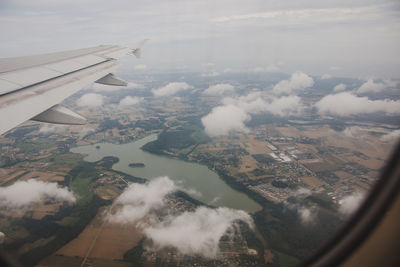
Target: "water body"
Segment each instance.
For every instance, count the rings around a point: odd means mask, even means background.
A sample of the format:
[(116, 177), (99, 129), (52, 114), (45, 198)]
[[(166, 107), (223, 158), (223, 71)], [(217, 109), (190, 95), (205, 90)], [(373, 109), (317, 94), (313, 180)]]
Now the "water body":
[[(72, 147), (71, 152), (86, 155), (84, 160), (91, 162), (97, 161), (106, 156), (113, 156), (119, 158), (119, 162), (113, 165), (113, 169), (119, 171), (138, 177), (146, 178), (150, 180), (157, 177), (163, 176), (167, 176), (171, 179), (178, 185), (186, 189), (185, 191), (192, 197), (204, 203), (216, 206), (223, 206), (243, 210), (249, 212), (254, 212), (260, 210), (261, 206), (243, 193), (233, 189), (228, 185), (214, 172), (203, 165), (170, 158), (149, 153), (140, 149), (146, 143), (156, 140), (157, 135), (153, 134), (137, 141), (121, 145), (108, 143), (101, 143), (73, 148)], [(129, 163), (144, 163), (146, 167), (128, 167)]]

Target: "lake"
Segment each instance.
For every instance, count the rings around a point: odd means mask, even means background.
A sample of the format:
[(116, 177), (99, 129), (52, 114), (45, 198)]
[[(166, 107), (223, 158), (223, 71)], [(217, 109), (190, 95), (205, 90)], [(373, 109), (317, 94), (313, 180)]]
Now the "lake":
[[(157, 139), (157, 135), (153, 134), (131, 143), (123, 144), (100, 143), (72, 148), (70, 152), (86, 155), (83, 160), (91, 162), (97, 161), (106, 156), (113, 156), (119, 158), (119, 162), (113, 165), (113, 169), (119, 171), (138, 177), (146, 178), (150, 180), (157, 177), (163, 176), (167, 176), (179, 186), (185, 188), (187, 193), (192, 197), (207, 204), (215, 206), (223, 206), (250, 212), (260, 211), (262, 207), (256, 202), (243, 193), (233, 189), (228, 185), (214, 172), (203, 165), (170, 158), (149, 153), (140, 149), (145, 144)], [(145, 167), (130, 167), (129, 163), (144, 163)]]

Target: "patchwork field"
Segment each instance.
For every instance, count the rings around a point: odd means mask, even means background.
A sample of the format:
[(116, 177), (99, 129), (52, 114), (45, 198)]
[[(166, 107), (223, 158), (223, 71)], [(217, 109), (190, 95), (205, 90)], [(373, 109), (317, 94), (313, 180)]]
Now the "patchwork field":
[(88, 258), (101, 259), (110, 259), (112, 260), (117, 259), (122, 260), (125, 252), (137, 245), (142, 237), (142, 235), (133, 224), (116, 224), (104, 221), (103, 216), (105, 209), (101, 209), (96, 216), (80, 235), (56, 252), (55, 255), (59, 255), (84, 258), (88, 253)]

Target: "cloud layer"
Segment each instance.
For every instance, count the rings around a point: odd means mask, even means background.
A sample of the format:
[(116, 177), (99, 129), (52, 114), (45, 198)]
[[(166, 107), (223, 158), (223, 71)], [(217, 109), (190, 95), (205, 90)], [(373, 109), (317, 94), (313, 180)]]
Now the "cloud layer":
[(339, 201), (339, 212), (343, 214), (348, 215), (354, 213), (356, 210), (361, 204), (364, 198), (364, 195), (359, 192), (356, 192), (352, 194), (345, 197)]
[(116, 199), (114, 203), (118, 209), (114, 214), (107, 214), (107, 220), (116, 223), (137, 223), (138, 227), (142, 230), (146, 237), (152, 241), (146, 248), (150, 250), (156, 250), (168, 247), (172, 247), (177, 249), (179, 253), (187, 255), (198, 255), (210, 258), (216, 257), (219, 251), (219, 241), (224, 234), (235, 227), (238, 220), (243, 221), (253, 228), (253, 222), (250, 216), (246, 212), (227, 208), (212, 209), (204, 207), (200, 207), (193, 211), (180, 213), (172, 212), (166, 203), (166, 196), (179, 188), (167, 177), (158, 177), (146, 184), (132, 184)]
[(376, 83), (371, 79), (368, 80), (368, 81), (363, 84), (362, 85), (357, 91), (357, 93), (361, 94), (366, 93), (372, 92), (376, 93), (381, 91), (386, 88), (386, 85), (382, 83)]
[(151, 210), (159, 208), (164, 205), (164, 199), (166, 195), (175, 191), (176, 187), (172, 180), (167, 177), (158, 177), (160, 178), (154, 179), (147, 184), (138, 184), (134, 183), (129, 185), (127, 189), (115, 200), (115, 204), (120, 204), (123, 206), (116, 213), (108, 218), (111, 222), (126, 223), (133, 223), (145, 217)]
[(215, 258), (219, 251), (219, 241), (226, 232), (233, 227), (235, 221), (240, 220), (245, 222), (251, 226), (253, 225), (251, 217), (243, 211), (225, 208), (212, 209), (201, 207), (192, 212), (185, 212), (178, 216), (169, 218), (168, 220), (149, 227), (144, 230), (146, 236), (152, 239), (154, 243), (155, 249), (159, 249), (167, 247), (175, 247), (180, 253), (188, 255), (198, 255), (210, 258)]
[(153, 89), (152, 91), (154, 95), (154, 96), (159, 97), (174, 95), (180, 91), (186, 90), (190, 88), (192, 88), (192, 86), (191, 86), (185, 82), (174, 82), (170, 83), (165, 86), (161, 87), (157, 89)]
[(234, 88), (231, 84), (220, 83), (222, 84), (218, 84), (211, 86), (204, 91), (203, 92), (204, 95), (216, 96), (220, 96), (227, 92), (231, 92), (235, 89)]
[(89, 93), (80, 97), (77, 101), (77, 105), (83, 107), (98, 107), (104, 104), (104, 98), (102, 95), (94, 93)]
[(224, 105), (213, 108), (212, 111), (201, 119), (202, 123), (205, 128), (205, 132), (211, 137), (223, 135), (227, 135), (231, 131), (242, 131), (246, 132), (245, 122), (251, 120), (251, 114), (269, 113), (274, 115), (283, 116), (296, 115), (301, 114), (304, 109), (304, 106), (301, 101), (300, 97), (294, 95), (288, 96), (267, 98), (260, 92), (254, 92), (244, 96), (233, 98), (224, 98), (221, 103)]
[(311, 77), (304, 73), (299, 71), (298, 71), (294, 73), (293, 73), (290, 78), (289, 80), (283, 80), (278, 83), (273, 87), (273, 91), (274, 93), (279, 95), (286, 94), (291, 94), (295, 91), (301, 90), (306, 88), (311, 87), (314, 85), (314, 81)]
[(242, 109), (236, 106), (232, 105), (226, 105), (213, 108), (211, 112), (207, 115), (201, 119), (202, 122), (205, 128), (205, 132), (210, 136), (227, 135), (231, 131), (248, 131), (243, 122), (250, 120), (250, 116)]
[(137, 97), (127, 96), (121, 100), (119, 104), (120, 107), (124, 107), (137, 105), (138, 104), (143, 101), (143, 98), (141, 97)]
[(371, 100), (366, 97), (359, 97), (352, 94), (348, 92), (341, 92), (343, 93), (334, 94), (323, 97), (320, 101), (315, 104), (316, 108), (317, 108), (319, 113), (323, 115), (330, 115), (347, 116), (365, 113), (384, 112), (390, 114), (396, 114), (400, 113), (400, 101), (395, 101), (386, 99), (384, 100)]
[(0, 187), (0, 207), (15, 208), (22, 208), (41, 201), (48, 200), (75, 202), (76, 199), (72, 192), (65, 188), (59, 188), (56, 183), (50, 183), (31, 179), (27, 181), (19, 181), (7, 187)]

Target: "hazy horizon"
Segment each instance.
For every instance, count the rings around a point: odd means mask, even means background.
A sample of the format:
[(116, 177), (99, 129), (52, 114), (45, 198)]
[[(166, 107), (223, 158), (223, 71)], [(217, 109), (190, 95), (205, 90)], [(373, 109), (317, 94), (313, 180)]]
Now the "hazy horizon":
[(0, 2), (0, 57), (19, 56), (80, 48), (104, 44), (133, 44), (146, 37), (152, 39), (145, 46), (142, 59), (136, 63), (143, 69), (204, 71), (213, 74), (231, 70), (262, 72), (278, 71), (290, 74), (296, 71), (302, 71), (310, 75), (327, 75), (367, 79), (388, 78), (400, 78), (400, 57), (398, 50), (400, 43), (400, 3), (393, 1), (310, 1), (286, 1), (282, 3), (278, 1), (206, 1), (147, 1), (143, 4), (132, 1), (56, 1), (44, 0), (32, 2), (26, 0), (8, 1)]

